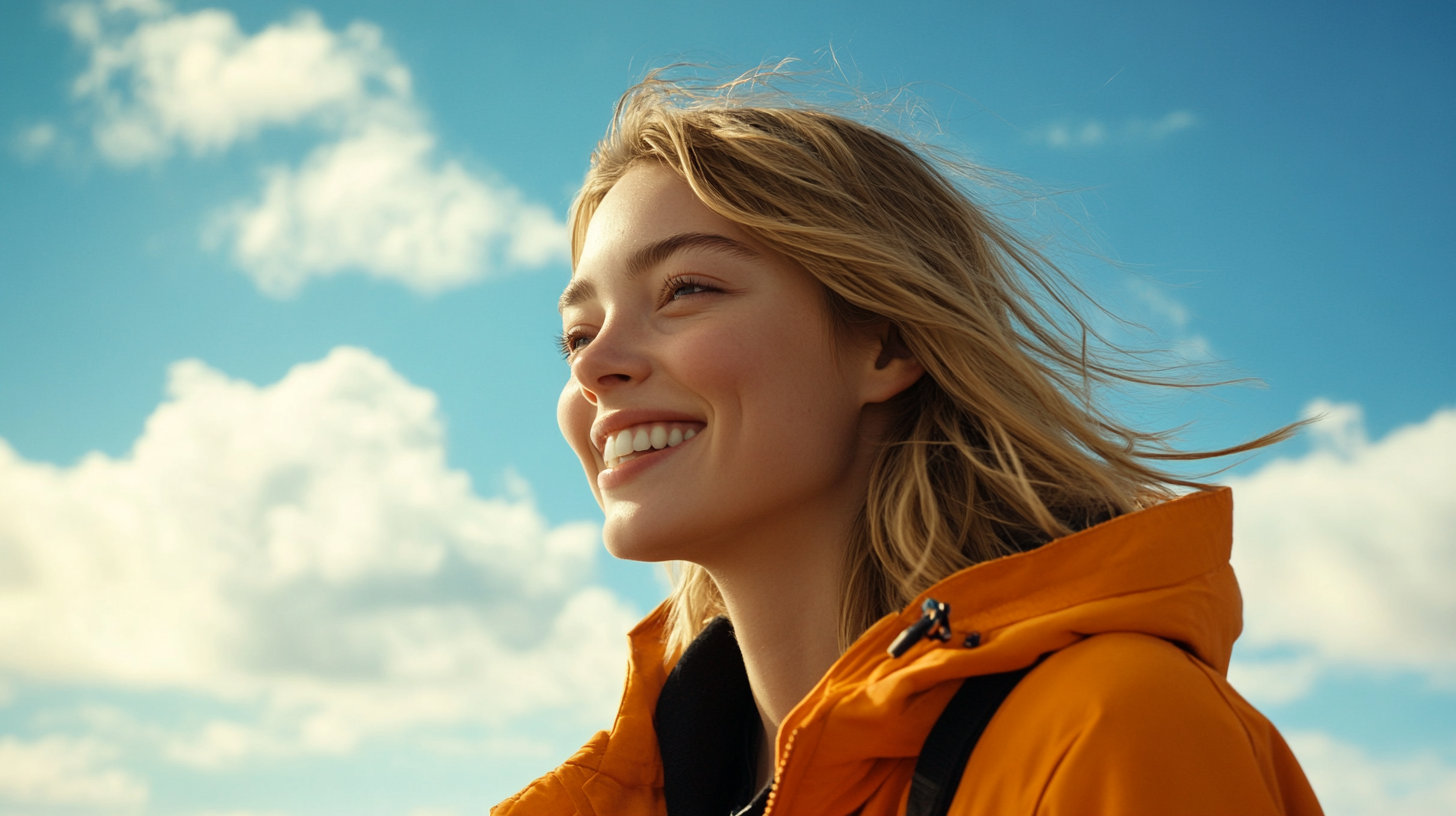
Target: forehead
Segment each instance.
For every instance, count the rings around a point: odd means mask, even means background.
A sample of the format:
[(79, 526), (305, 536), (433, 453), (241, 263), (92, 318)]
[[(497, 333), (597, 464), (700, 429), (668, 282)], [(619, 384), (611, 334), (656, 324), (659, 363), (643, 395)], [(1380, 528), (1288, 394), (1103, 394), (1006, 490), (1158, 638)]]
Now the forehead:
[(757, 243), (733, 222), (715, 213), (700, 201), (685, 180), (668, 168), (655, 163), (642, 163), (627, 171), (608, 192), (594, 213), (589, 224), (574, 278), (592, 278), (620, 267), (624, 258), (650, 244), (686, 233), (717, 234), (754, 247)]

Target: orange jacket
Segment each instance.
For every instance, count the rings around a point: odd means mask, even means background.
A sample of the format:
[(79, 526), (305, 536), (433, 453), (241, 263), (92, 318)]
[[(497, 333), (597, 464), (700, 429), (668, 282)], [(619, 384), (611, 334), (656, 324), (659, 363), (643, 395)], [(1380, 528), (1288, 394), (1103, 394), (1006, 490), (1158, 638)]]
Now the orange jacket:
[[(1034, 550), (973, 566), (942, 580), (898, 615), (883, 618), (852, 645), (780, 726), (770, 816), (887, 816), (903, 812), (916, 757), (932, 725), (964, 677), (1025, 668), (1046, 652), (1054, 652), (1013, 690), (983, 734), (950, 810), (954, 816), (1032, 814), (1288, 814), (1320, 814), (1320, 807), (1297, 762), (1277, 731), (1225, 679), (1232, 646), (1241, 628), (1241, 598), (1230, 564), (1232, 500), (1228, 488), (1191, 495), (1109, 521)], [(666, 675), (660, 607), (633, 630), (626, 691), (611, 733), (601, 732), (567, 762), (492, 810), (494, 816), (663, 814), (662, 773), (652, 717)], [(897, 660), (885, 651), (897, 634), (918, 619), (925, 596), (950, 603), (951, 641), (923, 640)], [(969, 632), (981, 633), (979, 646), (965, 647)]]

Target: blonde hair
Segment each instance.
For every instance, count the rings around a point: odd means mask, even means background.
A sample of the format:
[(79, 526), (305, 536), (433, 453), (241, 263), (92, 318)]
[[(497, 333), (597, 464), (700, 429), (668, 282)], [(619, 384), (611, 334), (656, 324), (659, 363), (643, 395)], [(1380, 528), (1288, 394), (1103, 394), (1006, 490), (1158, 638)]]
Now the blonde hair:
[[(931, 584), (970, 565), (1022, 550), (1174, 495), (1174, 486), (1204, 488), (1157, 467), (1158, 461), (1203, 459), (1252, 450), (1287, 438), (1294, 425), (1234, 448), (1204, 452), (1177, 452), (1166, 433), (1129, 428), (1095, 404), (1097, 387), (1130, 383), (1187, 387), (1138, 365), (1136, 356), (1103, 341), (1072, 302), (1083, 291), (1027, 239), (1008, 228), (952, 180), (952, 166), (854, 119), (798, 104), (749, 105), (734, 98), (763, 84), (758, 72), (714, 86), (652, 74), (623, 95), (570, 213), (573, 262), (579, 259), (588, 223), (608, 190), (637, 162), (654, 161), (677, 171), (706, 206), (801, 265), (823, 285), (835, 326), (846, 329), (888, 322), (927, 374), (892, 402), (895, 420), (873, 466), (868, 495), (854, 528), (841, 590), (840, 645), (845, 648), (877, 619), (900, 609)], [(677, 653), (725, 608), (715, 583), (701, 566), (679, 563), (669, 601), (668, 654)]]

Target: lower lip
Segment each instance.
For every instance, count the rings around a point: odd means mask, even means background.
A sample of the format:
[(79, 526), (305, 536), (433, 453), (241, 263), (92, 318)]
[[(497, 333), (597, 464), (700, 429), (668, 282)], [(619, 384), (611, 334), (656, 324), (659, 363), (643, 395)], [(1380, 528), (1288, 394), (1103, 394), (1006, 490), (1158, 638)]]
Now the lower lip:
[(598, 473), (597, 482), (598, 488), (604, 491), (623, 486), (634, 478), (688, 445), (693, 440), (684, 440), (680, 445), (661, 449), (647, 455), (640, 456), (613, 468), (604, 469)]

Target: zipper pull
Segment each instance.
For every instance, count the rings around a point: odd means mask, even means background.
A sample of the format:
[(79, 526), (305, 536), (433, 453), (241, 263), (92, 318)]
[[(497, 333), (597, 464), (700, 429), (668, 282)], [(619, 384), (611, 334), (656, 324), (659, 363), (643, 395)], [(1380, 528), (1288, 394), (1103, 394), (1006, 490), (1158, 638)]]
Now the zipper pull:
[(921, 640), (928, 637), (944, 642), (950, 639), (949, 605), (928, 597), (922, 604), (923, 617), (902, 631), (895, 639), (887, 650), (892, 659), (900, 657)]

